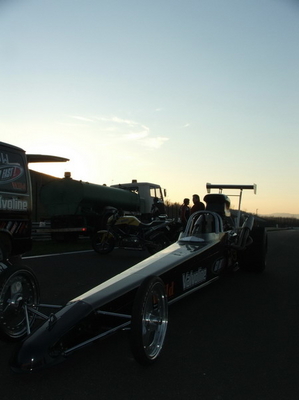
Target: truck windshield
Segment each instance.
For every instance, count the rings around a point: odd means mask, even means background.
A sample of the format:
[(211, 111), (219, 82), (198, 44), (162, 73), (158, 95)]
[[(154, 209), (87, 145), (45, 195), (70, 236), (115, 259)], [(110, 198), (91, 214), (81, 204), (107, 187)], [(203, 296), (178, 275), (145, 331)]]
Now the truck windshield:
[(16, 153), (10, 151), (6, 149), (0, 149), (0, 191), (4, 192), (23, 193), (27, 192), (27, 186), (25, 169), (24, 160), (21, 154)]
[(163, 197), (162, 192), (160, 187), (150, 187), (150, 196), (153, 198), (157, 197), (158, 199), (163, 200)]

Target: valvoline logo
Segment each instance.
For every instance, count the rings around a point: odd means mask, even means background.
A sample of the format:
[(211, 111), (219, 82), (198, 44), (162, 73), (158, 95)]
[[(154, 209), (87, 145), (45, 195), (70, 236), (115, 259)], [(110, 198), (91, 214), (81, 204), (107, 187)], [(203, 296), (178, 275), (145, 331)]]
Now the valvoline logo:
[(0, 167), (0, 184), (5, 184), (16, 180), (22, 176), (24, 172), (24, 169), (18, 164), (6, 164), (1, 166)]

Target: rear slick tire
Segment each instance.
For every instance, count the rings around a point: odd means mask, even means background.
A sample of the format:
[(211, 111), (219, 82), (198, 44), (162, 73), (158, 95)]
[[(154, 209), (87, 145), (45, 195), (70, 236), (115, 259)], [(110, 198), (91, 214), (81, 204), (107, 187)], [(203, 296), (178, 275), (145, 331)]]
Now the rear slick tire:
[(157, 359), (161, 352), (165, 339), (168, 321), (168, 309), (167, 298), (163, 281), (158, 277), (152, 276), (145, 279), (139, 287), (134, 301), (132, 310), (131, 331), (130, 341), (132, 353), (134, 357), (140, 364), (147, 365), (151, 364)]
[(238, 260), (239, 266), (241, 270), (249, 272), (260, 273), (264, 271), (266, 267), (266, 260), (268, 244), (267, 233), (265, 228), (259, 227), (254, 227), (250, 233), (250, 236), (253, 242), (248, 247), (245, 251), (240, 251), (238, 255)]

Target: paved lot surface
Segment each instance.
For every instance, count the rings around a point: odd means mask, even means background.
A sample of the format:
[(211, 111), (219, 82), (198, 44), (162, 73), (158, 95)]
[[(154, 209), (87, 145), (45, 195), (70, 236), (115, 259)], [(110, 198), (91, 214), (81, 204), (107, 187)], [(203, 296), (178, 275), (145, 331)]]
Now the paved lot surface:
[[(157, 363), (148, 368), (139, 366), (131, 356), (126, 331), (79, 351), (62, 364), (32, 375), (16, 375), (9, 370), (9, 361), (15, 346), (0, 342), (1, 400), (16, 400), (21, 398), (36, 400), (70, 399), (141, 400), (155, 399), (226, 400), (299, 400), (298, 336), (299, 268), (299, 231), (269, 232), (269, 252), (267, 269), (264, 274), (255, 275), (238, 272), (231, 276), (215, 283), (175, 304), (170, 309), (168, 334), (163, 354)], [(76, 296), (144, 258), (148, 254), (117, 251), (109, 255), (101, 257), (93, 252), (28, 259), (24, 262), (34, 269), (40, 281), (43, 301), (62, 303)]]

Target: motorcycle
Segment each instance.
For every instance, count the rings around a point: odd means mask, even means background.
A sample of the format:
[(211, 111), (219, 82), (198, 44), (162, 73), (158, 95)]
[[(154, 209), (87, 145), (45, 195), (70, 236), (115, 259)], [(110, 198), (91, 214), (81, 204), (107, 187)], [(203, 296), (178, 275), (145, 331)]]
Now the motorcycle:
[(148, 250), (150, 254), (154, 254), (167, 247), (178, 239), (179, 229), (173, 220), (166, 220), (156, 219), (148, 223), (143, 223), (136, 217), (132, 215), (126, 216), (127, 215), (121, 216), (117, 210), (110, 217), (107, 222), (107, 230), (99, 230), (92, 238), (92, 246), (95, 251), (100, 254), (106, 254), (112, 251), (116, 247), (131, 250)]

